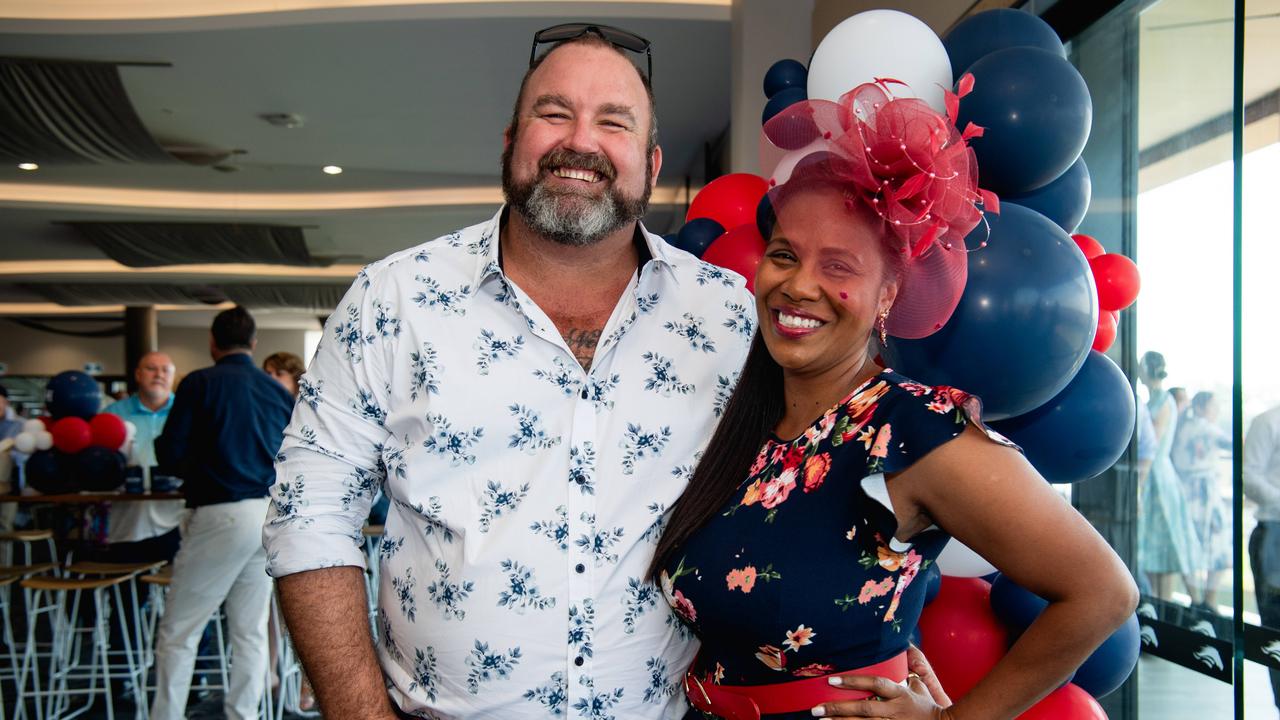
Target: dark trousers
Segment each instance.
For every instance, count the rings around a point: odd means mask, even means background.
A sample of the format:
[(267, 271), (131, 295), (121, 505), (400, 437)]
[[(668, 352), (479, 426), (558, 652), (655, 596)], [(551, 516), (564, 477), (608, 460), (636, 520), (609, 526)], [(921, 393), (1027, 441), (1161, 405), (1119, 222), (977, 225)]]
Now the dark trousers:
[[(1274, 629), (1280, 629), (1280, 521), (1264, 521), (1257, 524), (1249, 539), (1249, 555), (1261, 620), (1264, 626)], [(1275, 704), (1280, 708), (1280, 670), (1269, 669)]]

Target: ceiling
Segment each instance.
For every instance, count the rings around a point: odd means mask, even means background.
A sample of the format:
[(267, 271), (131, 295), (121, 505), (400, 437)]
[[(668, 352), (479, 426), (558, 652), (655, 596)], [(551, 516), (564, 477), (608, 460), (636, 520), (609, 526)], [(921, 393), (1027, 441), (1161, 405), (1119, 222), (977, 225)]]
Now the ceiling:
[[(700, 186), (705, 146), (723, 133), (729, 122), (730, 33), (728, 0), (589, 3), (561, 2), (479, 2), (463, 3), (272, 0), (41, 3), (14, 0), (1, 6), (0, 51), (8, 57), (170, 64), (166, 66), (124, 66), (120, 71), (125, 88), (144, 126), (165, 145), (194, 145), (240, 151), (221, 162), (222, 170), (179, 164), (44, 164), (34, 173), (0, 165), (0, 304), (45, 301), (16, 287), (18, 281), (70, 283), (210, 282), (199, 269), (176, 267), (137, 273), (120, 267), (64, 223), (85, 220), (269, 223), (303, 226), (308, 252), (336, 264), (317, 270), (271, 267), (217, 268), (219, 281), (328, 282), (346, 285), (359, 265), (486, 218), (501, 201), (499, 165), (502, 138), (535, 29), (588, 16), (631, 29), (654, 43), (654, 78), (665, 166), (647, 223), (658, 233), (678, 228), (686, 176)], [(270, 125), (260, 114), (295, 113), (305, 122), (291, 129)], [(290, 12), (238, 12), (277, 7), (301, 7)], [(130, 20), (85, 20), (89, 12)], [(320, 172), (324, 165), (342, 166), (341, 175)], [(201, 16), (211, 7), (227, 13)]]
[[(647, 224), (660, 233), (679, 227), (686, 180), (699, 187), (705, 145), (718, 139), (730, 120), (730, 0), (503, 1), (341, 0), (5, 0), (0, 5), (0, 56), (163, 64), (121, 68), (123, 84), (144, 126), (163, 142), (235, 150), (217, 169), (179, 164), (42, 165), (35, 173), (0, 164), (0, 315), (51, 311), (44, 297), (18, 287), (28, 283), (215, 284), (220, 282), (347, 283), (361, 264), (486, 218), (498, 204), (501, 139), (535, 29), (585, 16), (626, 27), (652, 40), (664, 169)], [(1139, 115), (1139, 145), (1148, 148), (1230, 110), (1231, 0), (1160, 0), (1144, 11), (1139, 30), (1141, 106), (1163, 110)], [(303, 226), (308, 252), (333, 264), (319, 268), (268, 266), (184, 266), (138, 270), (111, 261), (65, 223), (91, 220), (265, 223)], [(1247, 38), (1246, 102), (1280, 88), (1280, 63), (1264, 61), (1280, 43), (1280, 0), (1250, 0)], [(931, 8), (938, 31), (976, 5), (966, 0), (933, 3), (904, 0), (896, 6)], [(865, 8), (864, 0), (817, 0), (814, 28)], [(297, 113), (303, 126), (286, 130), (263, 121), (264, 113)], [(65, 308), (65, 312), (120, 314), (111, 308)], [(180, 324), (197, 314), (172, 312), (162, 322)], [(325, 164), (344, 168), (338, 176), (320, 172)]]

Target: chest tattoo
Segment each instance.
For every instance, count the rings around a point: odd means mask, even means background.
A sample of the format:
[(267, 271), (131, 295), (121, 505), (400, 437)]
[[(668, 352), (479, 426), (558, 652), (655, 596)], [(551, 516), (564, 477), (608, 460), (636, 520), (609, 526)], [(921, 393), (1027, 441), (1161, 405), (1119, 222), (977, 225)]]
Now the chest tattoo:
[(601, 335), (602, 330), (596, 329), (569, 328), (565, 333), (564, 337), (570, 349), (585, 371), (590, 371), (595, 351)]

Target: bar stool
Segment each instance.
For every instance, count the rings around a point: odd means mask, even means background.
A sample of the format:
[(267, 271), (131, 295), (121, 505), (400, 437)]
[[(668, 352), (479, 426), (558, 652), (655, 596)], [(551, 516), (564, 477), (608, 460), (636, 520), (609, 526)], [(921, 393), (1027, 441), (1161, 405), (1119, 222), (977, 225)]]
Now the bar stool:
[[(15, 614), (12, 592), (22, 579), (46, 573), (56, 568), (55, 563), (39, 563), (31, 565), (18, 565), (0, 566), (0, 621), (3, 625), (0, 629), (0, 641), (5, 647), (3, 672), (16, 687), (19, 668), (19, 651), (12, 621)], [(29, 606), (29, 593), (24, 590), (24, 602), (17, 610), (23, 610)], [(4, 704), (0, 697), (0, 720), (4, 718)]]
[[(88, 711), (93, 706), (93, 696), (101, 695), (105, 702), (107, 720), (114, 720), (114, 702), (111, 679), (131, 680), (135, 688), (144, 687), (146, 671), (139, 662), (125, 621), (126, 613), (120, 588), (134, 578), (137, 572), (76, 578), (34, 577), (22, 580), (19, 585), (30, 592), (28, 635), (16, 689), (18, 718), (24, 716), (27, 698), (34, 698), (37, 719), (52, 718), (70, 719)], [(91, 657), (87, 674), (75, 672), (79, 666), (80, 645), (77, 625), (79, 605), (84, 592), (91, 592), (94, 614), (90, 630)], [(47, 672), (41, 674), (35, 650), (35, 630), (38, 616), (48, 614), (53, 630), (53, 647), (49, 657)], [(123, 667), (116, 668), (111, 661), (110, 623), (113, 614), (120, 625), (122, 645)], [(87, 695), (86, 704), (68, 713), (70, 696)], [(147, 706), (143, 695), (135, 704), (135, 718), (147, 718)], [(72, 687), (73, 681), (88, 680), (88, 687)], [(33, 678), (33, 690), (26, 688), (28, 675)], [(48, 689), (41, 689), (42, 676), (48, 683)]]
[[(0, 544), (6, 544), (15, 551), (20, 544), (23, 551), (22, 565), (33, 565), (33, 546), (39, 543), (45, 543), (48, 555), (48, 561), (55, 563), (59, 562), (52, 530), (32, 529), (0, 532)], [(17, 565), (17, 558), (11, 556), (7, 562)]]
[(380, 582), (380, 563), (379, 552), (385, 529), (383, 525), (365, 525), (362, 530), (363, 542), (363, 547), (366, 559), (366, 567), (365, 580), (369, 620), (374, 642), (378, 639), (377, 615), (378, 605), (378, 590)]

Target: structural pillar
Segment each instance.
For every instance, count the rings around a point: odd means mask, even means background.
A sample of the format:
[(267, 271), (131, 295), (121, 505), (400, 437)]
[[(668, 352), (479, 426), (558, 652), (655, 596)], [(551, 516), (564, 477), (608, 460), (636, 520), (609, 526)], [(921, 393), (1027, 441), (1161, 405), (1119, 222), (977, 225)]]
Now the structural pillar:
[(813, 48), (812, 40), (814, 0), (733, 0), (731, 8), (731, 122), (729, 172), (759, 173), (759, 148), (762, 114), (766, 101), (763, 91), (763, 78), (770, 66), (780, 59), (791, 58), (807, 65)]
[(157, 312), (155, 306), (127, 306), (125, 310), (125, 373), (131, 393), (137, 390), (133, 372), (142, 356), (149, 352), (158, 350), (158, 331)]

